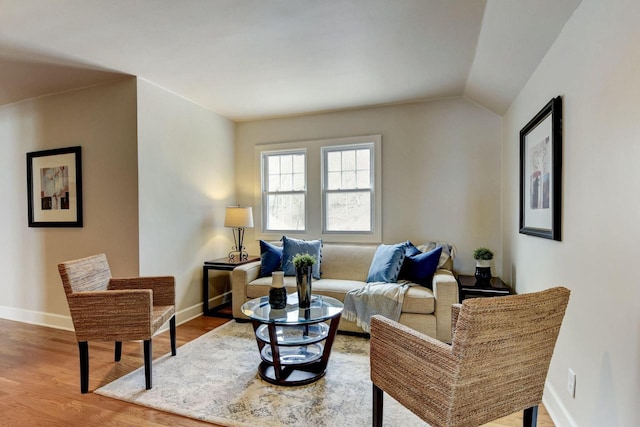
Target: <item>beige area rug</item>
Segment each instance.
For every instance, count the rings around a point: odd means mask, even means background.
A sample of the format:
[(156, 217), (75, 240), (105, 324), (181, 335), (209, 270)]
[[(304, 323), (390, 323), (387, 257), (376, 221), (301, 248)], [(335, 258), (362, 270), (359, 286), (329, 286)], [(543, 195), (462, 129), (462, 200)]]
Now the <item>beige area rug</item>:
[[(144, 371), (142, 367), (98, 389), (94, 393), (173, 413), (226, 426), (341, 426), (358, 427), (372, 425), (372, 387), (369, 375), (369, 341), (364, 338), (341, 335), (336, 336), (326, 376), (313, 384), (297, 387), (285, 387), (272, 385), (262, 380), (256, 373), (260, 359), (251, 324), (232, 321), (178, 348), (177, 356), (172, 357), (168, 354), (153, 361), (153, 390), (144, 390)], [(423, 421), (385, 394), (384, 421), (385, 426), (427, 426)]]

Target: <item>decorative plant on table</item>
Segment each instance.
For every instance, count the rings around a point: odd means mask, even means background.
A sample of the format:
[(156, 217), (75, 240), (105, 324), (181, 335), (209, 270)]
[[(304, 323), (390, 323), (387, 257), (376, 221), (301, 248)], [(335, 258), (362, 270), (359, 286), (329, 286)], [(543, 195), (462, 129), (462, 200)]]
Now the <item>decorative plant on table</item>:
[(477, 285), (482, 286), (490, 286), (491, 272), (491, 261), (494, 255), (490, 249), (484, 247), (480, 247), (474, 251), (473, 256), (476, 261), (475, 278), (476, 276)]
[(317, 262), (316, 257), (307, 253), (302, 254), (298, 253), (294, 255), (292, 261), (296, 271), (296, 280), (299, 304), (299, 308), (306, 308), (310, 307), (311, 299), (312, 275), (312, 271), (313, 265)]

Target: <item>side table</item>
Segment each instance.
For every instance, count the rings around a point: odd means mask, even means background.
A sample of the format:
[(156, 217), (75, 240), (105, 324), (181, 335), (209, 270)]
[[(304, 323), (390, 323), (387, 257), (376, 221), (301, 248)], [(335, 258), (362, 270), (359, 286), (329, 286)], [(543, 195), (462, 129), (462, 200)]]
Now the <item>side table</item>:
[(231, 271), (237, 266), (261, 260), (259, 256), (249, 256), (247, 260), (242, 261), (238, 260), (230, 260), (226, 257), (205, 261), (203, 265), (203, 277), (202, 281), (203, 301), (203, 315), (208, 316), (227, 317), (231, 317), (233, 316), (223, 315), (218, 311), (225, 305), (224, 303), (212, 308), (209, 307), (209, 273), (211, 270), (222, 271)]
[(511, 292), (511, 288), (507, 285), (498, 277), (492, 277), (490, 281), (490, 286), (482, 287), (480, 286), (476, 286), (476, 280), (475, 276), (465, 275), (459, 275), (458, 278), (460, 299), (461, 303), (464, 299), (472, 297), (491, 297), (509, 295)]

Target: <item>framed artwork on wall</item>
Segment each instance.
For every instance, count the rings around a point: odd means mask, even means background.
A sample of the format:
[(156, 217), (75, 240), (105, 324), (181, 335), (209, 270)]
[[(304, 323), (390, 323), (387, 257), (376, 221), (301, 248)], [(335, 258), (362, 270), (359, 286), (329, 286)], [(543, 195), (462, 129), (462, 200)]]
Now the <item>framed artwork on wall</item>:
[(27, 153), (28, 227), (83, 227), (82, 195), (81, 146), (72, 147), (40, 151)]
[(562, 97), (556, 97), (551, 100), (520, 131), (520, 217), (519, 230), (520, 234), (526, 234), (559, 241), (561, 240), (562, 165)]

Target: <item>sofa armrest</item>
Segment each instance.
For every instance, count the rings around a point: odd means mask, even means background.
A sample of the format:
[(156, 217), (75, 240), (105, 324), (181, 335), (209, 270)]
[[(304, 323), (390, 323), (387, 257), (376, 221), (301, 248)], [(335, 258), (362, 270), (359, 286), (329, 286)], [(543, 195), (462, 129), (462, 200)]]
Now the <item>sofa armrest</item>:
[(259, 277), (261, 262), (257, 261), (238, 266), (231, 272), (232, 302), (233, 318), (246, 319), (248, 318), (244, 315), (243, 315), (240, 308), (247, 301), (246, 288), (247, 284)]
[(433, 292), (435, 299), (435, 309), (434, 313), (436, 317), (436, 338), (441, 341), (447, 343), (451, 343), (452, 305), (459, 303), (458, 283), (452, 272), (444, 269), (438, 269), (434, 275), (433, 282)]

